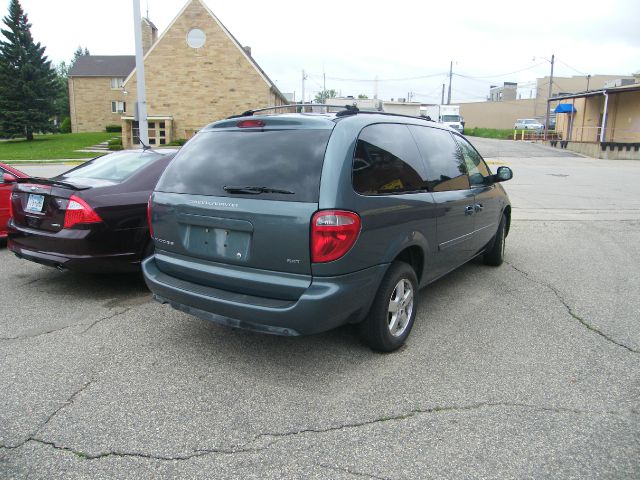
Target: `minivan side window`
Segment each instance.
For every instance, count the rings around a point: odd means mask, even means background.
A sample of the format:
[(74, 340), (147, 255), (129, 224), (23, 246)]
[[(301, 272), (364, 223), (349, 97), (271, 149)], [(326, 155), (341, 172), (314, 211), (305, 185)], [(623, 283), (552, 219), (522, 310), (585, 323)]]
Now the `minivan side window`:
[(441, 129), (424, 126), (409, 126), (426, 164), (428, 179), (427, 184), (430, 190), (434, 192), (461, 190), (470, 188), (464, 159), (460, 150), (449, 132)]
[(484, 178), (490, 176), (491, 172), (482, 158), (472, 145), (465, 139), (455, 135), (456, 140), (460, 146), (465, 162), (469, 176), (471, 186), (484, 185)]
[(425, 168), (415, 143), (407, 127), (399, 124), (376, 124), (365, 127), (361, 132), (357, 142), (352, 168), (352, 179), (354, 190), (362, 195), (379, 195), (426, 191), (426, 173)]

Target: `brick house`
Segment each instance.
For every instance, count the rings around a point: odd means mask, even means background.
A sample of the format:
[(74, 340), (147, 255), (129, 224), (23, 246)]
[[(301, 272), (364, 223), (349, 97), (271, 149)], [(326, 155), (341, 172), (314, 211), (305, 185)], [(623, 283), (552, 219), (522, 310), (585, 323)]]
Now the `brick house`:
[(90, 56), (79, 56), (69, 72), (69, 95), (72, 132), (89, 132), (102, 131), (108, 124), (120, 124), (122, 115), (127, 111), (126, 100), (122, 86), (127, 76), (131, 73), (135, 66), (135, 56)]
[[(249, 47), (243, 47), (201, 0), (189, 0), (158, 39), (156, 27), (145, 18), (142, 25), (149, 141), (153, 145), (162, 145), (179, 138), (188, 138), (208, 123), (256, 107), (289, 103), (284, 96), (254, 60)], [(71, 118), (73, 131), (98, 131), (109, 123), (123, 123), (123, 143), (127, 148), (138, 143), (134, 107), (136, 99), (135, 57), (106, 57), (88, 56), (79, 58), (70, 74), (70, 94), (73, 84), (75, 99), (71, 103)], [(98, 70), (103, 76), (87, 76), (92, 59), (100, 59), (110, 67)], [(132, 58), (133, 64), (123, 79), (115, 74), (115, 64), (124, 69), (124, 59), (121, 64), (115, 58)], [(93, 110), (93, 119), (87, 114)], [(117, 121), (110, 121), (115, 116)]]

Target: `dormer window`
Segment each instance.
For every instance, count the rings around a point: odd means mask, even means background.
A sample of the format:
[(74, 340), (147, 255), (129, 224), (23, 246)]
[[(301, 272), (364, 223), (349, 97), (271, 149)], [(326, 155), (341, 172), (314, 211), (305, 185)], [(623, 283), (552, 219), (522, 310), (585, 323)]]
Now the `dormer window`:
[(112, 77), (111, 80), (111, 88), (114, 89), (121, 89), (123, 86), (125, 78), (123, 77)]

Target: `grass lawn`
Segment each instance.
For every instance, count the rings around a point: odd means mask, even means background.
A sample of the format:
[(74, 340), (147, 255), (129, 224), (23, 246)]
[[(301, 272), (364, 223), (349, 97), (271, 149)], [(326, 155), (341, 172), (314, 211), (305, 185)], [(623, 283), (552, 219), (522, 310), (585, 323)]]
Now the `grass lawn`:
[(0, 161), (11, 160), (33, 160), (91, 158), (99, 155), (87, 152), (76, 152), (75, 150), (81, 149), (93, 146), (101, 142), (120, 136), (120, 133), (97, 132), (95, 133), (86, 133), (56, 134), (36, 135), (33, 141), (29, 142), (23, 139), (3, 141), (0, 141)]
[(496, 129), (482, 128), (477, 127), (473, 128), (464, 128), (464, 136), (473, 136), (486, 138), (503, 139), (513, 139), (513, 129)]

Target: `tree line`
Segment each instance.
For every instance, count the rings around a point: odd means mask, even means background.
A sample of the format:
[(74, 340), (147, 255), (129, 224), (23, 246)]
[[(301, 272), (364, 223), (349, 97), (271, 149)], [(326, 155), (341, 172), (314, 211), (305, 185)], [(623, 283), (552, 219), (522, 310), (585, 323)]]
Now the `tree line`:
[(10, 0), (8, 13), (3, 19), (0, 40), (0, 137), (10, 138), (23, 137), (31, 142), (35, 133), (59, 132), (66, 133), (70, 132), (68, 82), (68, 74), (71, 67), (79, 56), (89, 55), (89, 51), (80, 47), (76, 50), (70, 63), (62, 62), (54, 66), (45, 54), (45, 47), (33, 39), (27, 15), (21, 7), (19, 0)]

